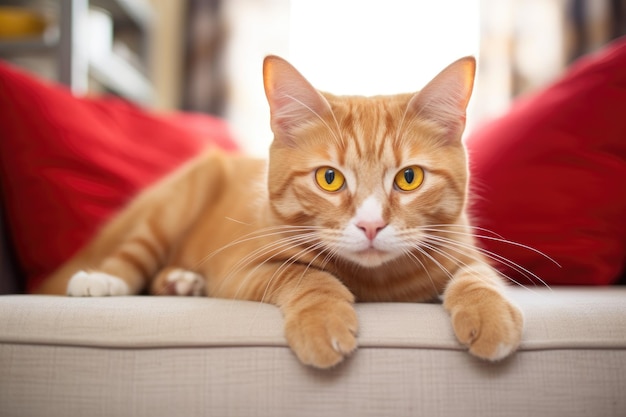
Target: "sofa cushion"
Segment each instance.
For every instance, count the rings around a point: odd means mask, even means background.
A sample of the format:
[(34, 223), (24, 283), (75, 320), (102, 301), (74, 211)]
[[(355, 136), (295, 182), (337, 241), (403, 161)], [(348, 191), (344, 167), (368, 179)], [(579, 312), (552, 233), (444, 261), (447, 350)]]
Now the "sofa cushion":
[[(472, 186), (475, 196), (471, 209), (477, 226), (491, 230), (493, 234), (478, 230), (478, 234), (490, 236), (481, 242), (484, 248), (532, 271), (549, 284), (611, 284), (618, 280), (625, 266), (626, 252), (626, 38), (622, 38), (602, 51), (579, 61), (559, 80), (544, 90), (517, 102), (507, 114), (477, 130), (466, 139), (471, 161)], [(537, 280), (516, 266), (499, 263), (503, 273), (528, 286)], [(560, 264), (561, 269), (543, 255), (522, 246), (500, 242), (500, 237), (531, 247), (546, 254)]]
[(46, 84), (0, 61), (0, 125), (3, 131), (0, 143), (0, 183), (2, 199), (18, 258), (27, 280), (27, 288), (32, 291), (50, 273), (84, 244), (93, 234), (95, 230), (138, 191), (210, 145), (231, 149), (236, 149), (224, 122), (213, 117), (190, 114), (157, 115), (115, 98), (76, 98), (64, 87)]
[(509, 289), (526, 317), (525, 332), (519, 351), (502, 362), (492, 363), (472, 357), (455, 340), (448, 315), (440, 304), (392, 303), (356, 304), (360, 322), (359, 348), (347, 361), (332, 369), (322, 371), (301, 365), (288, 347), (283, 334), (283, 322), (279, 309), (272, 305), (235, 300), (181, 297), (124, 297), (78, 298), (35, 296), (0, 296), (0, 377), (3, 384), (0, 396), (4, 416), (84, 416), (131, 415), (152, 417), (177, 415), (334, 416), (570, 416), (623, 416), (626, 409), (626, 332), (626, 288), (605, 288)]

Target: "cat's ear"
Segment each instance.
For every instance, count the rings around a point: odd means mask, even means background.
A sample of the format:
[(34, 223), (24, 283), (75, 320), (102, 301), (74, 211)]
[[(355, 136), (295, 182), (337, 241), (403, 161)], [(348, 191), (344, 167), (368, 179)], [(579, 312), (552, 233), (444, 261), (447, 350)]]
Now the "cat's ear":
[(331, 111), (329, 103), (294, 67), (285, 60), (276, 56), (266, 56), (263, 65), (263, 77), (266, 96), (270, 107), (271, 117), (271, 126), (276, 139), (282, 139), (290, 142), (294, 140), (294, 130), (310, 121), (322, 118)]
[(415, 117), (429, 119), (445, 129), (446, 136), (452, 140), (459, 140), (465, 126), (466, 110), (473, 88), (476, 66), (476, 60), (472, 57), (464, 57), (454, 62), (444, 69), (419, 92), (414, 95), (409, 104), (409, 109)]

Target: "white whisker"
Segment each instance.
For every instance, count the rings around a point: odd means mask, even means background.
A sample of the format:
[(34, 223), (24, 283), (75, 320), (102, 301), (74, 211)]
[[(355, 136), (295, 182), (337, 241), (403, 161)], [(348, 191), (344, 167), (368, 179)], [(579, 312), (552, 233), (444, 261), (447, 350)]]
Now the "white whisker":
[[(475, 277), (480, 280), (486, 282), (482, 275), (480, 274), (470, 265), (458, 258), (453, 256), (449, 253), (435, 246), (425, 242), (421, 242), (421, 245), (445, 258), (449, 260), (457, 265), (457, 267), (461, 268)], [(468, 256), (471, 259), (478, 265), (482, 264), (487, 266), (492, 269), (490, 265), (478, 259)], [(465, 253), (458, 251), (457, 252), (467, 256)]]
[(261, 246), (242, 258), (232, 266), (228, 276), (233, 275), (237, 273), (251, 263), (270, 254), (275, 250), (280, 249), (279, 254), (284, 252), (284, 251), (301, 243), (305, 243), (311, 238), (308, 236), (304, 236), (298, 235), (277, 240), (268, 244)]
[[(540, 283), (546, 287), (551, 288), (545, 281), (528, 269), (501, 255), (475, 245), (472, 242), (454, 239), (453, 236), (477, 237), (474, 233), (450, 230), (450, 228), (471, 229), (472, 227), (459, 224), (436, 224), (438, 225), (421, 226), (417, 228), (404, 230), (398, 234), (406, 243), (412, 246), (423, 246), (427, 249), (453, 262), (458, 266), (471, 270), (469, 266), (449, 251), (453, 251), (470, 259), (475, 262), (493, 267), (479, 255), (508, 267), (536, 285)], [(528, 249), (545, 257), (558, 264), (546, 255), (530, 247), (507, 240), (501, 237), (496, 238), (488, 235), (478, 235), (486, 238), (490, 238), (497, 241)], [(499, 272), (503, 277), (516, 284), (529, 290), (526, 286), (504, 273)], [(493, 231), (484, 228), (474, 227), (477, 230), (496, 235)], [(415, 242), (416, 236), (422, 236), (419, 241)]]
[(443, 266), (439, 261), (425, 250), (419, 245), (415, 245), (414, 244), (413, 249), (418, 251), (429, 259), (443, 272), (447, 275), (450, 280), (452, 280), (453, 276), (448, 269)]
[[(429, 228), (448, 227), (454, 227), (459, 228), (464, 230), (466, 229), (479, 230), (483, 232), (491, 234), (496, 237), (502, 239), (506, 239), (501, 235), (492, 230), (485, 228), (477, 226), (462, 224), (448, 223), (450, 224), (430, 224), (427, 226), (421, 226), (417, 229), (421, 229), (425, 227)], [(475, 236), (475, 234), (469, 233), (466, 234)]]
[(425, 227), (420, 227), (418, 230), (428, 232), (444, 232), (448, 234), (462, 235), (467, 236), (472, 236), (476, 238), (490, 240), (515, 246), (528, 250), (537, 254), (543, 257), (559, 267), (562, 267), (558, 262), (546, 254), (530, 246), (526, 245), (513, 241), (501, 238), (497, 238), (492, 236), (483, 235), (479, 235), (466, 232), (447, 231), (443, 231), (435, 228)]
[(249, 226), (252, 224), (248, 223), (238, 220), (235, 219), (230, 217), (225, 217), (225, 219), (236, 223), (244, 225)]
[[(323, 247), (323, 243), (317, 243), (310, 247), (306, 248), (295, 254), (281, 264), (281, 266), (277, 269), (268, 282), (264, 293), (260, 301), (264, 301), (268, 293), (267, 293), (270, 286), (274, 279), (279, 276), (285, 270), (296, 262), (302, 257)], [(324, 251), (320, 251), (309, 263), (302, 273), (298, 280), (297, 287), (312, 264)], [(273, 296), (273, 293), (268, 295)]]
[[(421, 268), (426, 274), (427, 275), (434, 290), (435, 295), (436, 294), (440, 293), (439, 292), (429, 270), (419, 258), (413, 253), (409, 250), (404, 248), (403, 253), (406, 255), (410, 258), (413, 263), (417, 262)], [(419, 251), (420, 255), (423, 252)]]
[[(538, 285), (531, 279), (534, 278), (547, 288), (550, 288), (549, 285), (536, 274), (511, 260), (491, 251), (469, 244), (438, 236), (428, 236), (427, 239), (435, 243), (446, 245), (447, 248), (461, 254), (469, 257), (475, 261), (487, 264), (475, 256), (471, 256), (466, 252), (465, 252), (460, 249), (464, 249), (467, 251), (476, 251), (488, 258), (509, 267), (536, 285)], [(517, 285), (528, 289), (527, 287), (504, 273), (499, 273)]]
[(195, 266), (196, 268), (209, 260), (214, 256), (225, 250), (237, 245), (257, 239), (261, 239), (281, 235), (285, 233), (296, 233), (320, 230), (320, 228), (315, 226), (293, 226), (283, 225), (281, 226), (273, 226), (254, 231), (245, 235), (214, 251), (201, 259)]
[(300, 235), (281, 239), (262, 246), (236, 263), (226, 277), (224, 277), (220, 285), (215, 291), (218, 295), (223, 284), (242, 271), (249, 265), (257, 260), (265, 258), (262, 262), (257, 265), (248, 273), (239, 286), (236, 292), (235, 297), (239, 294), (243, 285), (247, 283), (254, 273), (265, 264), (296, 246), (314, 241), (311, 236), (301, 236)]

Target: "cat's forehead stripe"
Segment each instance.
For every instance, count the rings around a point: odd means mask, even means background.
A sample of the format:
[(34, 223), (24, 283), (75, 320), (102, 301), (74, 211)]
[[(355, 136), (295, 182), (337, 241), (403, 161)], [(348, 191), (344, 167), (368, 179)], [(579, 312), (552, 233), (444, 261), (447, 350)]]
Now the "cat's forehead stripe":
[(346, 134), (351, 136), (352, 137), (353, 137), (355, 133), (354, 131), (353, 116), (352, 112), (348, 112), (345, 117), (341, 120), (341, 127), (342, 131)]
[(389, 143), (391, 140), (396, 139), (391, 135), (395, 135), (396, 130), (395, 121), (393, 116), (385, 106), (386, 113), (385, 116), (385, 131), (383, 135), (384, 140), (381, 141), (377, 154), (378, 158), (381, 159), (385, 148), (385, 143)]
[[(354, 99), (347, 99), (342, 106), (336, 106), (335, 110), (343, 136), (349, 139), (349, 144), (354, 150), (358, 158), (366, 158), (373, 155), (378, 160), (382, 159), (389, 146), (393, 146), (398, 126), (397, 118), (389, 104), (383, 99), (368, 98), (358, 102)], [(394, 158), (399, 159), (395, 151)]]

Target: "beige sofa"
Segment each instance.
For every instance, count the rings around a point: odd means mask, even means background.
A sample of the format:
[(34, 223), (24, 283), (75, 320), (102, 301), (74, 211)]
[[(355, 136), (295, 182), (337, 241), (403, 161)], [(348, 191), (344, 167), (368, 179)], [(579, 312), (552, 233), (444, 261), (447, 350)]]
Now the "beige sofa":
[(266, 304), (205, 298), (163, 297), (73, 298), (46, 296), (0, 295), (0, 415), (5, 416), (304, 416), (617, 416), (626, 416), (626, 287), (584, 288), (511, 288), (511, 294), (525, 312), (526, 322), (523, 344), (517, 354), (500, 363), (485, 363), (470, 356), (455, 341), (447, 315), (439, 304), (361, 304), (357, 306), (361, 325), (359, 350), (345, 363), (327, 372), (302, 366), (288, 348), (282, 333), (282, 318), (277, 308)]

